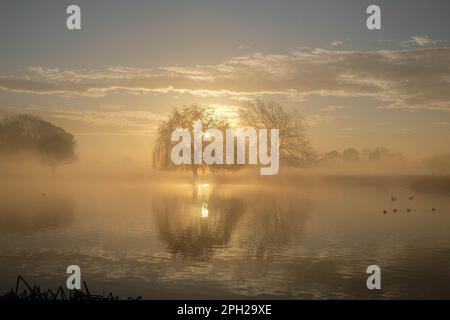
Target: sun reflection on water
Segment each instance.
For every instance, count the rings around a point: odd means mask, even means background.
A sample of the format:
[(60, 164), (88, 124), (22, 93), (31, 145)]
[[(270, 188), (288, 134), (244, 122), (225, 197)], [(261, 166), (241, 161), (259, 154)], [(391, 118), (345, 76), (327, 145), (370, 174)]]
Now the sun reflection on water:
[(208, 204), (206, 203), (202, 203), (201, 208), (201, 217), (204, 218), (208, 218), (209, 213), (208, 208)]

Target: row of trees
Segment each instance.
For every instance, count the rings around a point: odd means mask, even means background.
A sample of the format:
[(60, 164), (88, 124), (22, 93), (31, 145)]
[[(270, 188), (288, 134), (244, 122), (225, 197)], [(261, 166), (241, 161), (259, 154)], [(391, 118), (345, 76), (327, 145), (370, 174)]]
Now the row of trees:
[[(377, 147), (377, 148), (358, 150), (354, 148), (347, 148), (341, 152), (333, 151), (328, 152), (318, 155), (317, 160), (317, 164), (349, 164), (383, 162), (399, 163), (406, 162), (407, 158), (402, 154), (398, 152), (392, 152), (388, 149), (384, 147)], [(427, 158), (422, 160), (421, 163), (427, 170), (434, 174), (450, 174), (450, 153), (444, 153)]]
[[(75, 140), (73, 135), (49, 122), (32, 115), (20, 114), (21, 115), (5, 116), (0, 122), (0, 158), (9, 158), (17, 155), (32, 154), (37, 155), (42, 163), (49, 166), (53, 173), (59, 165), (73, 162), (76, 158), (75, 151)], [(292, 166), (307, 166), (315, 160), (315, 154), (306, 136), (304, 120), (300, 115), (288, 112), (279, 105), (273, 102), (266, 103), (259, 101), (246, 103), (239, 111), (239, 127), (251, 127), (256, 129), (275, 128), (279, 129), (280, 141), (280, 163)], [(163, 169), (174, 169), (175, 167), (171, 160), (170, 155), (174, 143), (170, 141), (171, 133), (177, 128), (187, 128), (192, 131), (194, 121), (201, 120), (203, 125), (203, 130), (214, 128), (223, 132), (231, 126), (228, 120), (216, 114), (214, 110), (205, 106), (193, 105), (174, 109), (168, 119), (160, 124), (153, 152), (153, 163), (156, 168)], [(194, 177), (197, 177), (199, 171), (235, 170), (244, 167), (233, 165), (209, 166), (205, 164), (197, 165), (193, 164), (181, 167), (192, 171)]]
[[(256, 101), (245, 104), (239, 111), (239, 128), (271, 129), (275, 128), (279, 129), (280, 144), (279, 148), (280, 156), (280, 163), (291, 166), (302, 167), (311, 164), (315, 158), (315, 153), (306, 135), (305, 129), (304, 120), (300, 115), (288, 112), (278, 104), (273, 102), (265, 103), (261, 101)], [(195, 120), (201, 120), (203, 124), (203, 130), (205, 131), (211, 128), (220, 129), (225, 136), (225, 130), (231, 126), (227, 119), (220, 117), (211, 109), (205, 106), (192, 105), (176, 109), (170, 114), (167, 120), (162, 122), (159, 128), (153, 152), (153, 164), (155, 168), (164, 169), (174, 169), (175, 167), (171, 160), (170, 154), (173, 147), (176, 143), (170, 141), (171, 133), (178, 128), (188, 129), (193, 136), (193, 125)], [(198, 171), (237, 170), (244, 166), (238, 165), (208, 165), (204, 164), (198, 165), (193, 162), (194, 153), (192, 144), (191, 158), (191, 165), (185, 165), (180, 167), (186, 170), (191, 170), (194, 178), (198, 176)], [(206, 145), (210, 142), (202, 142)]]
[(332, 151), (321, 154), (318, 158), (318, 163), (351, 163), (365, 162), (388, 161), (402, 161), (407, 159), (400, 153), (396, 152), (391, 152), (388, 148), (382, 147), (375, 147), (377, 148), (358, 150), (354, 148), (347, 148), (341, 152), (337, 151)]
[(425, 161), (426, 164), (429, 170), (434, 174), (450, 174), (450, 153), (446, 153), (448, 154), (443, 154), (434, 156), (426, 160)]
[[(333, 151), (319, 154), (314, 151), (306, 134), (304, 118), (293, 112), (289, 112), (277, 103), (271, 102), (254, 101), (246, 103), (238, 112), (239, 124), (240, 128), (251, 127), (257, 129), (278, 128), (280, 139), (280, 164), (285, 166), (304, 167), (322, 163), (326, 164), (392, 161), (399, 162), (407, 159), (400, 153), (395, 153), (384, 147), (360, 150), (349, 148), (342, 151)], [(6, 158), (20, 154), (31, 153), (37, 155), (41, 162), (51, 168), (52, 172), (60, 165), (70, 163), (76, 160), (74, 136), (63, 129), (49, 122), (32, 115), (23, 114), (11, 116), (5, 116), (0, 122), (0, 159)], [(231, 127), (231, 123), (227, 119), (220, 116), (212, 109), (206, 106), (192, 105), (174, 109), (167, 119), (160, 124), (153, 151), (153, 164), (155, 168), (171, 170), (180, 167), (173, 164), (170, 155), (172, 148), (175, 143), (170, 141), (171, 133), (177, 128), (185, 128), (191, 130), (191, 136), (194, 121), (201, 120), (203, 124), (203, 131), (211, 128), (219, 129), (224, 133), (226, 129)], [(433, 173), (450, 173), (450, 154), (443, 154), (425, 160), (426, 165)], [(193, 176), (197, 177), (199, 171), (205, 172), (223, 170), (229, 171), (242, 169), (243, 165), (218, 165), (209, 166), (205, 164), (197, 165), (184, 165), (180, 168), (192, 171)], [(202, 142), (206, 145), (210, 142)]]

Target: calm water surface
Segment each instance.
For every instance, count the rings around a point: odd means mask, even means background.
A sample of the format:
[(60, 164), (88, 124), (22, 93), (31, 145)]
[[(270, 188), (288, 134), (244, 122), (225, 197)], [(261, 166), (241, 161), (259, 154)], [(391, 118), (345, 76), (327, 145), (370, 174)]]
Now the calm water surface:
[[(30, 282), (44, 287), (55, 288), (66, 281), (65, 271), (68, 265), (75, 264), (81, 266), (82, 278), (94, 293), (104, 294), (110, 292), (123, 297), (141, 295), (145, 298), (436, 298), (450, 298), (450, 199), (447, 195), (427, 194), (414, 194), (405, 183), (318, 182), (290, 186), (274, 185), (201, 183), (195, 192), (190, 184), (160, 185), (156, 182), (142, 183), (92, 183), (47, 187), (16, 185), (4, 189), (0, 198), (0, 287), (2, 293), (15, 286), (15, 279), (19, 273)], [(366, 267), (372, 264), (378, 264), (382, 270), (382, 291), (370, 292), (366, 289)], [(397, 201), (391, 201), (391, 195), (395, 195)]]

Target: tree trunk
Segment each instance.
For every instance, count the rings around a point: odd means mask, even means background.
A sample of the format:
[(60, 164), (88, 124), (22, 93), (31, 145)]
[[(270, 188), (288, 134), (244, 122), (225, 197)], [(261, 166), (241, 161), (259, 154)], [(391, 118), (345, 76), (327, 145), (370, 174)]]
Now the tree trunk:
[(198, 193), (198, 187), (197, 183), (198, 177), (198, 169), (196, 165), (194, 165), (192, 166), (193, 180), (193, 199), (197, 199)]
[(197, 165), (193, 165), (192, 167), (193, 177), (194, 181), (197, 181), (198, 175), (198, 170)]

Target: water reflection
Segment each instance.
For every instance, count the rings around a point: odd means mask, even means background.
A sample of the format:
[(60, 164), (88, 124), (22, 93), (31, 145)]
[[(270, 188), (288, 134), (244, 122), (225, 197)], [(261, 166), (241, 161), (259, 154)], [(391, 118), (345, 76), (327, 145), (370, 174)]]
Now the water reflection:
[[(162, 197), (154, 197), (153, 202), (153, 210), (160, 239), (166, 244), (172, 253), (180, 253), (186, 256), (211, 256), (214, 248), (222, 248), (228, 245), (231, 237), (237, 228), (241, 229), (237, 238), (245, 250), (244, 255), (251, 258), (272, 259), (291, 241), (298, 241), (302, 236), (310, 205), (307, 200), (292, 201), (292, 195), (284, 193), (280, 194), (276, 192), (255, 192), (239, 195), (229, 195), (217, 186), (206, 184), (198, 184), (195, 188), (193, 197), (170, 196)], [(239, 226), (243, 216), (247, 216), (243, 225)]]
[(74, 207), (73, 202), (66, 197), (62, 196), (42, 194), (36, 195), (28, 195), (23, 195), (26, 200), (15, 197), (3, 195), (0, 200), (0, 228), (1, 232), (22, 234), (30, 234), (50, 229), (55, 229), (69, 226), (73, 223), (74, 217)]
[(293, 202), (293, 197), (288, 195), (272, 194), (266, 194), (263, 196), (257, 196), (249, 198), (249, 219), (248, 232), (246, 238), (246, 246), (251, 257), (272, 259), (281, 252), (290, 242), (295, 241), (299, 242), (303, 235), (311, 204), (305, 199), (299, 199)]
[(201, 217), (204, 218), (208, 218), (209, 214), (208, 205), (207, 203), (202, 203), (201, 206)]
[[(66, 197), (55, 196), (56, 190), (47, 187), (45, 196), (31, 191), (12, 192), (6, 189), (0, 196), (0, 263), (2, 267), (0, 286), (4, 291), (14, 285), (18, 273), (34, 279), (41, 285), (45, 279), (53, 281), (52, 286), (66, 280), (64, 270), (70, 262), (83, 266), (84, 278), (98, 290), (112, 290), (123, 296), (140, 294), (148, 298), (236, 298), (263, 297), (280, 298), (389, 298), (449, 297), (450, 261), (450, 221), (448, 196), (416, 193), (413, 202), (409, 198), (411, 190), (395, 184), (380, 188), (377, 179), (372, 186), (367, 181), (351, 183), (346, 180), (337, 184), (319, 181), (315, 184), (288, 186), (262, 184), (198, 183), (194, 196), (191, 184), (178, 183), (164, 187), (156, 184), (150, 188), (125, 185), (84, 186), (76, 191), (67, 190)], [(382, 266), (385, 286), (381, 292), (367, 292), (365, 270), (370, 263)], [(383, 215), (382, 209), (392, 205), (391, 194), (399, 198), (394, 204), (400, 208), (411, 206), (412, 210)], [(430, 207), (436, 207), (438, 212), (431, 212)], [(68, 200), (69, 194), (76, 207)], [(15, 231), (20, 236), (8, 234)]]
[(153, 200), (153, 211), (158, 232), (160, 239), (166, 244), (172, 253), (179, 253), (185, 256), (197, 257), (202, 256), (209, 256), (213, 253), (211, 249), (218, 247), (223, 247), (227, 245), (234, 230), (245, 211), (245, 205), (243, 201), (234, 197), (224, 197), (217, 194), (212, 190), (205, 190), (205, 186), (200, 185), (194, 197), (183, 197), (177, 196), (155, 197)]

